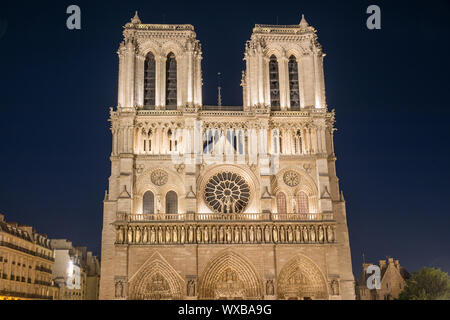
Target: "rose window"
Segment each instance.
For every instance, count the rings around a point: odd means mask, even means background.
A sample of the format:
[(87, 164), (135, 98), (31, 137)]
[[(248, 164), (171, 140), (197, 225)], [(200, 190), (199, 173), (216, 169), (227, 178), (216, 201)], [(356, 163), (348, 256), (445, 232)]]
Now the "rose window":
[(208, 205), (214, 212), (221, 213), (242, 213), (248, 204), (250, 197), (250, 187), (243, 177), (233, 172), (220, 172), (210, 178), (205, 189), (205, 200)]
[(288, 171), (284, 174), (283, 179), (286, 184), (291, 187), (294, 187), (298, 185), (300, 180), (299, 176), (295, 171), (289, 170), (291, 171)]
[(153, 171), (151, 175), (151, 180), (155, 185), (160, 186), (164, 185), (168, 180), (168, 175), (164, 170), (158, 169), (154, 171)]

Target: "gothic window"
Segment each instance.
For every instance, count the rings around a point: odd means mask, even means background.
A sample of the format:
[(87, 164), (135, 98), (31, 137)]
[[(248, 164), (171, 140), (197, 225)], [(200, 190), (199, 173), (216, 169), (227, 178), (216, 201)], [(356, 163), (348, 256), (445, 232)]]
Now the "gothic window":
[(219, 172), (209, 180), (206, 186), (204, 196), (206, 202), (213, 211), (219, 213), (242, 213), (247, 206), (250, 198), (250, 187), (243, 177), (233, 172)]
[(166, 62), (166, 109), (171, 110), (176, 109), (177, 103), (177, 63), (175, 55), (172, 52), (168, 54)]
[(276, 197), (277, 206), (277, 210), (278, 214), (285, 214), (287, 213), (286, 204), (286, 197), (284, 193), (283, 192), (279, 192)]
[(154, 196), (153, 192), (149, 191), (146, 191), (143, 197), (143, 213), (146, 214), (153, 214), (154, 212)]
[(150, 51), (146, 56), (144, 66), (144, 105), (146, 109), (150, 109), (151, 106), (155, 106), (155, 59), (153, 54)]
[(302, 191), (298, 193), (297, 197), (298, 213), (309, 213), (309, 208), (308, 197), (305, 192)]
[(298, 64), (296, 58), (292, 55), (289, 59), (288, 65), (289, 75), (289, 81), (290, 103), (290, 109), (293, 111), (299, 111), (300, 109), (299, 85), (298, 74)]
[(177, 214), (178, 212), (178, 198), (177, 194), (173, 191), (169, 191), (166, 195), (166, 213), (169, 214)]
[(280, 110), (280, 100), (279, 83), (279, 79), (278, 64), (277, 59), (274, 54), (270, 57), (269, 64), (269, 75), (270, 89), (271, 109), (274, 110)]

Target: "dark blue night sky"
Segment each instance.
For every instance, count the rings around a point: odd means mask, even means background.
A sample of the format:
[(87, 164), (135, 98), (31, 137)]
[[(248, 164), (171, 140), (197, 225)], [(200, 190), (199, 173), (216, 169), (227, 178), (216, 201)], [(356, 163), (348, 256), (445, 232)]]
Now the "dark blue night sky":
[[(142, 23), (193, 23), (203, 48), (204, 104), (216, 104), (216, 73), (222, 72), (223, 101), (225, 105), (242, 105), (240, 81), (245, 40), (249, 39), (253, 24), (298, 24), (303, 13), (310, 24), (318, 29), (319, 40), (326, 54), (325, 67), (327, 101), (330, 109), (335, 109), (337, 118), (335, 140), (338, 176), (346, 200), (354, 273), (359, 275), (363, 252), (368, 261), (374, 262), (387, 256), (395, 257), (411, 272), (423, 266), (436, 266), (450, 272), (450, 187), (449, 108), (450, 80), (450, 2), (445, 0), (415, 1), (274, 1), (237, 2), (155, 1), (74, 1), (2, 2), (0, 8), (0, 210), (8, 220), (30, 225), (53, 238), (68, 238), (78, 245), (85, 245), (100, 255), (102, 202), (110, 171), (109, 157), (111, 146), (108, 118), (109, 108), (117, 103), (117, 51), (121, 38), (122, 27), (138, 10)], [(382, 30), (369, 31), (366, 27), (366, 9), (371, 3), (381, 6)], [(66, 8), (72, 4), (80, 5), (82, 15), (81, 30), (71, 31), (66, 28)]]

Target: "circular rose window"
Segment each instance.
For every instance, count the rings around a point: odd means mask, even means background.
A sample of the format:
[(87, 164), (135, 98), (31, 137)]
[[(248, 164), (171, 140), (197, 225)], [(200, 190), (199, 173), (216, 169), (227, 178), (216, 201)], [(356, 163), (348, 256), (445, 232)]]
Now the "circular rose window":
[(207, 204), (214, 212), (221, 213), (242, 213), (248, 204), (250, 196), (250, 189), (248, 184), (242, 176), (232, 172), (220, 172), (210, 178), (210, 179), (206, 185), (204, 197)]

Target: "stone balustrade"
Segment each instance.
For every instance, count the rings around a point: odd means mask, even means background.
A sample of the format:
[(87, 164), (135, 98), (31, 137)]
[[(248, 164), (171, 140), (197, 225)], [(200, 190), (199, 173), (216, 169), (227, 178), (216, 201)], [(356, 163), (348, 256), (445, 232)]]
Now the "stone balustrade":
[(270, 213), (246, 213), (232, 214), (210, 213), (196, 213), (168, 214), (163, 213), (153, 214), (135, 214), (117, 213), (117, 221), (136, 222), (171, 221), (330, 221), (334, 220), (333, 213), (290, 213), (286, 214)]

